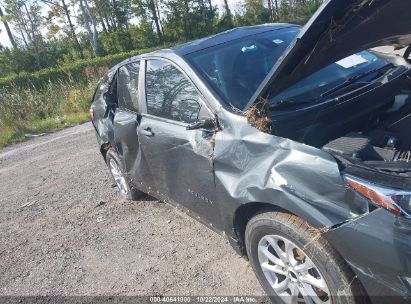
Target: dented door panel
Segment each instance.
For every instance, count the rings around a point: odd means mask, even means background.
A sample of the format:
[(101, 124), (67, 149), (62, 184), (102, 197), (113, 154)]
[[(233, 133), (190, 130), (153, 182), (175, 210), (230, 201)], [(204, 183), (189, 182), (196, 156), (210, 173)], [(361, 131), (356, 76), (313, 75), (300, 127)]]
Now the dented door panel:
[[(212, 148), (210, 133), (200, 130), (187, 130), (185, 124), (151, 116), (152, 115), (143, 115), (139, 129), (139, 135), (142, 156), (147, 160), (149, 168), (154, 180), (154, 186), (158, 192), (154, 194), (166, 197), (188, 209), (193, 211), (202, 217), (205, 222), (212, 223), (217, 229), (221, 229), (221, 222), (219, 212), (219, 201), (214, 190), (214, 179), (212, 161)], [(151, 135), (141, 131), (151, 131)]]
[(145, 189), (142, 185), (143, 180), (145, 185), (153, 185), (153, 179), (147, 164), (147, 160), (142, 156), (138, 134), (139, 124), (138, 122), (140, 115), (123, 109), (117, 109), (113, 122), (115, 131), (114, 134), (114, 147), (123, 163), (125, 169), (129, 176), (130, 180), (135, 187)]
[(115, 147), (119, 156), (124, 160), (124, 167), (128, 172), (134, 165), (139, 148), (138, 144), (137, 129), (138, 124), (137, 121), (137, 114), (122, 109), (118, 109), (114, 117), (114, 127), (115, 131), (114, 138)]

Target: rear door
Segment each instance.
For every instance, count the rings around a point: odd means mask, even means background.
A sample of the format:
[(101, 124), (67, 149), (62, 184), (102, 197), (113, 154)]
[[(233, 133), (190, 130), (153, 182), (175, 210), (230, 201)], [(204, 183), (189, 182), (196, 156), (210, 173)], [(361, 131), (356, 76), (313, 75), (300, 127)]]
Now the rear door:
[(133, 184), (139, 188), (144, 188), (151, 183), (150, 174), (148, 170), (146, 162), (142, 158), (138, 137), (138, 129), (141, 116), (140, 103), (141, 97), (140, 86), (140, 82), (143, 81), (140, 71), (141, 65), (139, 61), (135, 61), (124, 65), (118, 69), (117, 76), (117, 91), (118, 107), (116, 110), (113, 122), (114, 126), (114, 143), (118, 154), (123, 162), (123, 165)]
[(192, 210), (199, 214), (204, 221), (218, 225), (220, 221), (218, 207), (216, 200), (212, 159), (214, 134), (206, 130), (187, 130), (188, 125), (196, 122), (200, 119), (212, 118), (211, 112), (207, 108), (200, 93), (182, 70), (176, 65), (169, 61), (162, 59), (146, 60), (145, 94), (146, 98), (146, 111), (142, 115), (139, 131), (139, 137), (143, 157), (146, 159), (154, 180), (154, 185), (161, 196), (169, 198), (172, 202), (180, 204), (187, 208)]

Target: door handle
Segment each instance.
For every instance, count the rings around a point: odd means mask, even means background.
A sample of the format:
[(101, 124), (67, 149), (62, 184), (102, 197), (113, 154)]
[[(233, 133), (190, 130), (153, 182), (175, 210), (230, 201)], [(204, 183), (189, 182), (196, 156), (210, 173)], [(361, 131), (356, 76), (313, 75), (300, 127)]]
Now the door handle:
[(142, 130), (141, 129), (141, 134), (146, 135), (144, 136), (150, 137), (154, 136), (154, 134), (151, 130), (151, 128), (146, 128)]

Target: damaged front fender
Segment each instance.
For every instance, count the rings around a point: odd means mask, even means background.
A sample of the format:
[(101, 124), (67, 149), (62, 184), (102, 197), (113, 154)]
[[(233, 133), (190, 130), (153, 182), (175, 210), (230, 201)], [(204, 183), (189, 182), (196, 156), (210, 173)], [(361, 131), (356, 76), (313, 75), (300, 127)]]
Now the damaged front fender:
[[(281, 208), (302, 218), (316, 228), (331, 227), (355, 218), (369, 211), (369, 202), (360, 198), (348, 188), (343, 180), (336, 160), (328, 153), (313, 147), (283, 138), (264, 133), (250, 126), (244, 116), (239, 115), (224, 111), (218, 114), (220, 121), (225, 127), (216, 134), (214, 153), (213, 157), (215, 174), (218, 181), (217, 186), (220, 200), (223, 204), (221, 210), (223, 223), (233, 223), (236, 209), (244, 205), (257, 202), (267, 204)], [(227, 226), (227, 230), (233, 227)]]
[[(397, 216), (382, 209), (378, 209), (368, 214), (346, 223), (335, 229), (331, 230), (324, 235), (332, 245), (342, 256), (351, 267), (364, 286), (373, 303), (385, 303), (390, 296), (401, 302), (408, 303), (411, 298), (411, 224), (409, 220)], [(402, 299), (397, 296), (402, 294)]]

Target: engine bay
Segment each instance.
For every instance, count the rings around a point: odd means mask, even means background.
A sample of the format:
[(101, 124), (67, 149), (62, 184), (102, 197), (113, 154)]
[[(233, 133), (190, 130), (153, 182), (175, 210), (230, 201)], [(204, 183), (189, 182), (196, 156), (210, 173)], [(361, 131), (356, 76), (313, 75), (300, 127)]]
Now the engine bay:
[(364, 130), (357, 132), (350, 132), (343, 136), (333, 140), (324, 145), (322, 149), (336, 156), (344, 157), (346, 159), (363, 162), (366, 165), (385, 172), (407, 176), (411, 176), (411, 90), (403, 90), (391, 100), (383, 110), (371, 116)]

